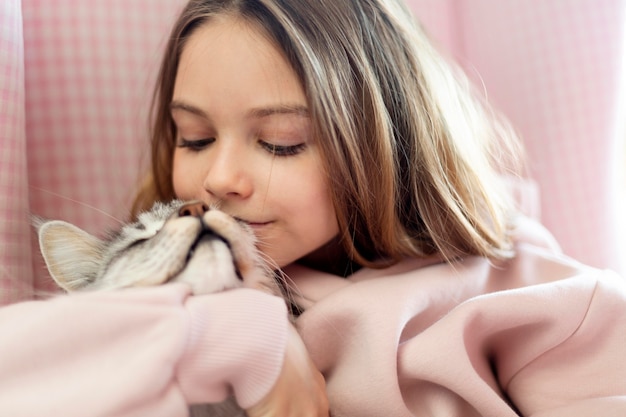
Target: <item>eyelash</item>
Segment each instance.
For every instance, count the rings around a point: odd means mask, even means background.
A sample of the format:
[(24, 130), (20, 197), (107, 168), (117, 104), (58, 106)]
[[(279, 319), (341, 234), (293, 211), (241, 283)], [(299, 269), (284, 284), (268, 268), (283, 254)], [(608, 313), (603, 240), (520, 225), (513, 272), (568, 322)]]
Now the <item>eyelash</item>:
[(182, 148), (186, 148), (194, 152), (198, 152), (204, 149), (214, 142), (215, 142), (215, 138), (211, 138), (196, 140), (189, 140), (182, 138), (178, 142), (177, 147)]
[(259, 141), (259, 144), (267, 151), (271, 154), (278, 157), (289, 156), (296, 155), (303, 151), (307, 144), (303, 143), (293, 145), (285, 146), (281, 145), (277, 145), (269, 143), (263, 141)]
[[(303, 143), (286, 146), (273, 144), (260, 140), (259, 141), (259, 145), (270, 154), (274, 156), (280, 157), (293, 156), (298, 154), (304, 150), (307, 144)], [(181, 137), (176, 147), (182, 148), (186, 148), (194, 152), (198, 152), (205, 149), (210, 145), (215, 142), (215, 138), (211, 138), (196, 140), (188, 140)]]

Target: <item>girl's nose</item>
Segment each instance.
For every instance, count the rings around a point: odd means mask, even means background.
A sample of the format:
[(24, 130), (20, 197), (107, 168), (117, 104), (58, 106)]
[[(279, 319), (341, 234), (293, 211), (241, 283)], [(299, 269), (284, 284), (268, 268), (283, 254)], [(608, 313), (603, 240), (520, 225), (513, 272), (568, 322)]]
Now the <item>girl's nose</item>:
[(236, 198), (245, 198), (251, 195), (253, 190), (252, 167), (245, 163), (242, 157), (241, 150), (230, 148), (228, 149), (223, 149), (215, 155), (210, 168), (205, 178), (203, 186), (208, 193), (221, 200)]

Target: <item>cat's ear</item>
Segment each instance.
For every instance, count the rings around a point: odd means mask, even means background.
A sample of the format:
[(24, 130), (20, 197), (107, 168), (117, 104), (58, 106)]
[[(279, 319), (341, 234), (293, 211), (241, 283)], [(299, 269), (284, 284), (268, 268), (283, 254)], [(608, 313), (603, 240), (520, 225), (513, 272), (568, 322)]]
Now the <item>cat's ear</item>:
[(35, 222), (35, 226), (38, 233), (40, 249), (48, 269), (52, 277), (60, 287), (69, 292), (82, 289), (93, 281), (103, 260), (103, 243), (100, 239), (69, 223), (59, 220)]

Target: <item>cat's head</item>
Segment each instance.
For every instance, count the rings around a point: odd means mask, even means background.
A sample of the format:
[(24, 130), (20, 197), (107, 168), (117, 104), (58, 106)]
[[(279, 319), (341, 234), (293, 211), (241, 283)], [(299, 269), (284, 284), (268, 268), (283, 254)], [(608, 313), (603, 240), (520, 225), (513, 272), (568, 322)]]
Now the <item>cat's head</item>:
[(218, 210), (210, 210), (200, 202), (186, 202), (175, 200), (168, 203), (157, 203), (149, 210), (139, 215), (137, 221), (126, 225), (104, 238), (97, 237), (68, 222), (57, 220), (38, 220), (34, 223), (38, 233), (40, 249), (50, 274), (59, 286), (69, 292), (83, 290), (100, 290), (139, 286), (159, 285), (167, 282), (178, 281), (189, 283), (195, 293), (208, 293), (239, 286), (266, 287), (274, 285), (268, 281), (268, 273), (256, 250), (254, 236), (246, 225)]

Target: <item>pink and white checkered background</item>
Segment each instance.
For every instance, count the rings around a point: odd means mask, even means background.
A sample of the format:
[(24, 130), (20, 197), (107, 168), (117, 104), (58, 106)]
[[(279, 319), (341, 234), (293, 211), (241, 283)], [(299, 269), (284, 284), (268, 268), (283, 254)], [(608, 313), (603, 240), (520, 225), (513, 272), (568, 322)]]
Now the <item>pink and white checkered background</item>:
[(626, 0), (408, 0), (432, 34), (479, 84), (483, 84), (490, 101), (510, 119), (523, 138), (527, 149), (531, 175), (538, 184), (541, 202), (541, 220), (554, 234), (565, 252), (586, 263), (600, 267), (609, 267), (626, 273), (626, 223), (623, 219), (626, 193), (623, 168), (626, 156)]
[[(113, 218), (125, 218), (141, 165), (146, 159), (146, 110), (161, 49), (169, 27), (184, 0), (0, 0), (0, 280), (0, 304), (32, 297), (33, 286), (38, 290), (52, 289), (29, 231), (27, 213), (69, 220), (97, 234), (117, 223)], [(616, 133), (625, 116), (618, 102), (626, 72), (623, 66), (625, 42), (626, 0), (407, 0), (440, 45), (463, 64), (474, 77), (479, 74), (492, 102), (510, 117), (527, 142), (532, 176), (537, 180), (541, 193), (542, 219), (555, 234), (566, 252), (583, 261), (600, 267), (609, 266), (624, 272), (625, 245), (617, 225), (621, 213), (616, 198), (623, 190), (612, 171), (622, 162), (616, 150), (625, 140)]]
[(26, 157), (26, 140), (24, 122), (24, 67), (22, 22), (20, 0), (3, 0), (0, 4), (0, 305), (6, 302), (31, 298), (33, 291), (33, 280), (29, 239), (28, 198), (28, 187)]
[[(151, 97), (153, 80), (160, 60), (161, 48), (182, 1), (168, 0), (114, 0), (96, 1), (74, 0), (22, 0), (24, 24), (26, 83), (26, 128), (30, 182), (31, 210), (40, 216), (70, 220), (92, 233), (100, 233), (117, 224), (116, 219), (126, 218), (147, 146), (147, 105)], [(35, 288), (47, 290), (54, 288), (43, 268), (35, 247)]]

